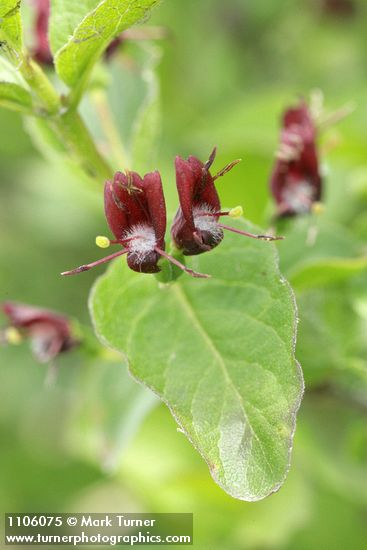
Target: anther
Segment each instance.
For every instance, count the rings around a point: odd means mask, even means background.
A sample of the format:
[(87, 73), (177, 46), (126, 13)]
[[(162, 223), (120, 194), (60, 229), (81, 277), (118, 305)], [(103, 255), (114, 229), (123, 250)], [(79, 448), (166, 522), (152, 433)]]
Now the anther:
[(228, 214), (230, 217), (235, 219), (240, 218), (243, 216), (243, 210), (242, 206), (239, 205), (231, 209)]
[(4, 330), (5, 341), (9, 343), (9, 344), (16, 345), (20, 344), (22, 340), (22, 337), (19, 331), (14, 327), (9, 327)]
[(108, 248), (110, 246), (111, 242), (109, 238), (104, 236), (97, 236), (95, 240), (97, 247), (104, 249)]
[(313, 213), (317, 215), (321, 214), (325, 211), (325, 207), (324, 206), (321, 202), (317, 201), (313, 203), (311, 208), (312, 212)]

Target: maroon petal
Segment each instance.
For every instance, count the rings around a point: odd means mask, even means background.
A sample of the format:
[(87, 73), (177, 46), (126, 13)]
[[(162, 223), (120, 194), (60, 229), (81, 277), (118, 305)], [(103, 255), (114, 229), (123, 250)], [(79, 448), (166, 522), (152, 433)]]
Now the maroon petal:
[(127, 258), (127, 262), (130, 269), (139, 273), (143, 273), (150, 274), (157, 273), (161, 270), (158, 266), (158, 261), (160, 260), (160, 256), (157, 252), (153, 250), (145, 255), (144, 258), (142, 258), (134, 254), (128, 254)]
[(51, 65), (53, 62), (53, 57), (50, 48), (48, 36), (48, 32), (50, 9), (50, 4), (49, 0), (35, 0), (36, 14), (34, 35), (35, 33), (35, 46), (33, 52), (34, 58), (39, 62), (46, 65)]
[(143, 185), (151, 222), (156, 236), (158, 247), (164, 249), (165, 247), (165, 242), (164, 242), (166, 230), (166, 208), (162, 184), (161, 177), (158, 171), (144, 175)]
[(36, 323), (47, 323), (51, 326), (53, 326), (66, 335), (70, 334), (69, 322), (67, 318), (52, 311), (14, 302), (6, 302), (2, 304), (2, 309), (9, 319), (12, 325), (16, 327), (23, 328), (29, 327)]
[(193, 202), (194, 206), (199, 205), (204, 203), (211, 207), (215, 211), (220, 211), (220, 202), (213, 178), (210, 172), (204, 163), (195, 157), (189, 156), (188, 162), (192, 169), (195, 180), (195, 184), (193, 198)]
[(178, 156), (175, 158), (176, 178), (176, 183), (182, 215), (188, 227), (192, 232), (195, 231), (195, 226), (193, 216), (193, 203), (196, 184), (195, 174), (194, 173), (190, 163)]
[(117, 239), (121, 239), (125, 232), (129, 230), (134, 225), (150, 222), (150, 217), (149, 210), (145, 194), (143, 181), (138, 174), (130, 171), (127, 175), (120, 172), (116, 172), (113, 182), (107, 181), (105, 185), (105, 213), (107, 221), (111, 230)]

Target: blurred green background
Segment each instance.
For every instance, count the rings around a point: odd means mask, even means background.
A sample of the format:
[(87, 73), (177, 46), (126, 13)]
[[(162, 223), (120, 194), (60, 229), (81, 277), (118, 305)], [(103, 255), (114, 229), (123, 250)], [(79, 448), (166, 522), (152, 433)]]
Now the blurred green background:
[[(167, 409), (143, 396), (137, 406), (133, 390), (109, 386), (102, 360), (89, 361), (80, 351), (61, 359), (62, 367), (56, 388), (44, 389), (45, 369), (32, 359), (27, 344), (1, 349), (0, 423), (2, 450), (0, 457), (2, 511), (73, 512), (194, 512), (195, 548), (202, 550), (311, 550), (363, 550), (367, 548), (367, 399), (366, 350), (367, 307), (366, 272), (347, 280), (297, 292), (300, 311), (299, 358), (306, 374), (307, 392), (300, 411), (290, 474), (282, 489), (264, 501), (250, 504), (231, 499), (214, 484), (203, 461), (178, 430)], [(332, 150), (323, 158), (326, 177), (326, 212), (320, 224), (328, 224), (330, 248), (366, 250), (367, 224), (367, 93), (366, 2), (314, 0), (227, 0), (165, 0), (148, 23), (165, 27), (169, 35), (157, 45), (163, 55), (158, 70), (161, 93), (162, 130), (156, 160), (145, 169), (161, 169), (171, 213), (176, 206), (173, 164), (174, 156), (194, 154), (205, 160), (214, 145), (218, 145), (218, 169), (238, 156), (244, 161), (218, 184), (224, 205), (242, 204), (249, 220), (267, 227), (271, 211), (268, 182), (277, 143), (281, 110), (314, 89), (322, 89), (329, 110), (352, 101), (357, 106), (354, 113), (322, 137), (322, 148)], [(101, 191), (59, 159), (45, 160), (31, 143), (21, 118), (0, 108), (1, 300), (12, 299), (60, 310), (88, 325), (87, 297), (98, 270), (63, 280), (58, 273), (101, 256), (93, 245), (95, 235), (106, 233)], [(107, 79), (113, 114), (122, 135), (126, 139), (137, 99), (136, 78), (141, 68), (134, 44), (127, 44), (99, 77)], [(118, 469), (110, 475), (101, 468), (101, 456), (92, 451), (102, 445), (104, 421), (125, 418)], [(281, 262), (286, 273), (293, 265), (285, 246)], [(125, 374), (113, 371), (117, 385), (126, 382)], [(83, 112), (92, 112), (86, 101)]]

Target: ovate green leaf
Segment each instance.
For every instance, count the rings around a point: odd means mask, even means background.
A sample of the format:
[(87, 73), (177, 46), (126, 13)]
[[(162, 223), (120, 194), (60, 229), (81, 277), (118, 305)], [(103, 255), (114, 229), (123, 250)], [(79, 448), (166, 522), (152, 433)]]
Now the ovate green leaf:
[[(138, 274), (128, 269), (124, 260), (117, 261), (97, 283), (92, 291), (90, 305), (97, 333), (104, 342), (123, 353), (128, 359), (130, 371), (137, 379), (157, 393), (170, 409), (179, 426), (206, 461), (214, 479), (223, 489), (236, 498), (252, 501), (264, 498), (282, 485), (288, 471), (296, 416), (303, 390), (303, 377), (294, 356), (296, 312), (292, 291), (279, 272), (277, 254), (274, 245), (227, 233), (223, 243), (216, 250), (188, 260), (193, 268), (212, 275), (210, 280), (193, 279), (185, 275), (172, 285), (159, 287), (154, 276)], [(245, 228), (250, 224), (240, 223)]]
[(0, 7), (0, 41), (5, 42), (3, 48), (10, 47), (19, 52), (22, 48), (23, 39), (22, 34), (22, 28), (20, 10), (21, 0), (1, 0)]
[(56, 53), (55, 60), (56, 69), (61, 78), (71, 87), (83, 84), (94, 64), (112, 40), (124, 30), (130, 27), (143, 18), (151, 8), (158, 4), (159, 0), (103, 0), (92, 12), (88, 14), (78, 26), (67, 44)]
[(51, 9), (49, 27), (50, 43), (51, 49), (54, 54), (67, 43), (73, 34), (76, 28), (87, 15), (99, 5), (99, 0), (78, 0), (77, 2), (74, 0), (51, 0)]

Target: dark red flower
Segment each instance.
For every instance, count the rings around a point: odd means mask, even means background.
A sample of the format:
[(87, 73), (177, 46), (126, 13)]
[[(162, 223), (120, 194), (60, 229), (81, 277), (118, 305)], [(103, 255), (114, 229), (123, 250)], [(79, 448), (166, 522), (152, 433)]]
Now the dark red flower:
[(47, 362), (51, 360), (61, 353), (69, 350), (77, 344), (77, 341), (73, 338), (69, 320), (65, 317), (55, 312), (19, 303), (11, 302), (6, 302), (2, 304), (2, 309), (9, 320), (9, 326), (2, 332), (5, 336), (5, 340), (13, 341), (23, 336), (30, 339), (34, 356), (41, 362)]
[(355, 15), (357, 10), (357, 6), (354, 0), (323, 0), (322, 4), (322, 8), (324, 12), (333, 16), (338, 17), (341, 19)]
[(166, 212), (166, 208), (160, 174), (156, 171), (145, 175), (143, 179), (136, 172), (116, 173), (113, 181), (107, 181), (105, 185), (104, 197), (106, 218), (109, 226), (116, 239), (112, 241), (106, 237), (97, 237), (96, 242), (99, 247), (106, 248), (111, 244), (117, 244), (122, 246), (123, 250), (89, 264), (81, 266), (71, 271), (62, 273), (62, 275), (70, 275), (86, 271), (97, 265), (104, 263), (121, 255), (127, 254), (127, 263), (132, 270), (142, 273), (157, 273), (161, 270), (158, 261), (163, 257), (195, 277), (207, 277), (193, 271), (165, 252)]
[(299, 105), (286, 111), (283, 118), (283, 127), (281, 135), (281, 141), (274, 169), (271, 178), (271, 190), (277, 205), (277, 216), (288, 216), (306, 213), (311, 211), (313, 204), (321, 199), (322, 189), (322, 180), (320, 174), (316, 140), (316, 129), (307, 105), (303, 100)]
[(121, 45), (125, 42), (125, 39), (123, 33), (116, 38), (112, 41), (106, 49), (104, 55), (106, 60), (110, 60), (116, 53), (119, 49)]
[(255, 235), (221, 224), (218, 219), (222, 216), (241, 217), (243, 208), (238, 207), (225, 212), (221, 211), (220, 200), (215, 185), (216, 180), (231, 170), (240, 160), (235, 160), (224, 168), (213, 177), (210, 171), (217, 152), (215, 147), (208, 160), (205, 164), (195, 157), (191, 156), (186, 160), (178, 156), (175, 161), (176, 169), (176, 181), (180, 203), (180, 207), (175, 216), (171, 232), (173, 240), (177, 248), (181, 250), (184, 255), (196, 255), (210, 250), (217, 246), (223, 239), (223, 230), (227, 230), (255, 238), (267, 240), (273, 240), (277, 238), (265, 235)]
[(53, 57), (50, 48), (48, 36), (48, 29), (50, 10), (50, 0), (33, 0), (36, 12), (35, 16), (34, 33), (35, 44), (33, 50), (33, 56), (35, 60), (44, 65), (53, 65)]

